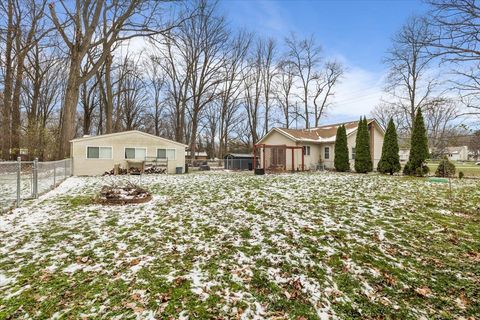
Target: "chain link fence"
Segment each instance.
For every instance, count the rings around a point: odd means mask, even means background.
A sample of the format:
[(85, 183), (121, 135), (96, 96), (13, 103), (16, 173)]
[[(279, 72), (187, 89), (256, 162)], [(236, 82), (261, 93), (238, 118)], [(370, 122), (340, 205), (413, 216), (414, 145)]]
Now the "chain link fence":
[(19, 206), (22, 200), (37, 198), (39, 194), (44, 193), (54, 188), (65, 179), (71, 175), (72, 170), (71, 166), (72, 164), (71, 159), (47, 162), (39, 162), (38, 160), (30, 161), (22, 161), (19, 159), (15, 161), (0, 162), (0, 212), (6, 211), (14, 206)]

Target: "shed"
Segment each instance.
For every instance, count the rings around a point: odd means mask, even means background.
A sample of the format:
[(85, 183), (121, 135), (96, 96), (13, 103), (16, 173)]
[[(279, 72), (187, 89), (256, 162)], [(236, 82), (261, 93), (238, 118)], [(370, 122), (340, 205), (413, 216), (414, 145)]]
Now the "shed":
[(179, 167), (183, 173), (185, 166), (185, 151), (187, 145), (136, 130), (93, 136), (86, 136), (71, 140), (71, 157), (73, 161), (73, 174), (84, 176), (99, 175), (105, 172), (113, 169), (115, 164), (119, 164), (123, 168), (137, 164), (142, 167), (147, 163), (163, 163), (167, 169), (167, 173), (176, 173)]
[(254, 155), (252, 154), (232, 153), (230, 153), (224, 156), (224, 167), (225, 169), (234, 170), (253, 170), (254, 159)]

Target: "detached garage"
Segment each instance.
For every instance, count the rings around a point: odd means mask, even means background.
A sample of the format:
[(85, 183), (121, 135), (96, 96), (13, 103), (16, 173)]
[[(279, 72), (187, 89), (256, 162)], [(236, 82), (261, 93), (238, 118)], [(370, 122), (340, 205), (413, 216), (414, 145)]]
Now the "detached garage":
[(133, 164), (143, 164), (147, 162), (158, 163), (163, 163), (166, 167), (168, 173), (184, 172), (185, 164), (185, 150), (187, 146), (177, 142), (139, 131), (138, 130), (129, 131), (95, 136), (86, 136), (71, 140), (71, 157), (73, 161), (73, 175), (99, 175), (112, 170), (117, 163), (124, 169)]

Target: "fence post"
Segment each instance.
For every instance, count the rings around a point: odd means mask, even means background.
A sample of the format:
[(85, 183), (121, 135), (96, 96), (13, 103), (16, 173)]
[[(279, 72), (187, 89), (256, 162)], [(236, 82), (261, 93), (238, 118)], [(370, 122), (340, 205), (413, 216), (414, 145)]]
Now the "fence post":
[(17, 157), (17, 184), (16, 197), (17, 195), (16, 207), (18, 208), (20, 204), (21, 198), (21, 157)]
[(33, 196), (35, 199), (38, 198), (38, 158), (35, 158), (33, 162)]

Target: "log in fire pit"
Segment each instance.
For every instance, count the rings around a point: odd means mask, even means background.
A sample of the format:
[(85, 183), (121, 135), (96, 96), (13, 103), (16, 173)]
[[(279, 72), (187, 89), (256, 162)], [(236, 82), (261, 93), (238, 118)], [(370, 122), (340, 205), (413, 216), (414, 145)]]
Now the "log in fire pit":
[(131, 183), (124, 186), (112, 185), (102, 187), (98, 200), (99, 203), (104, 204), (119, 205), (144, 203), (150, 201), (152, 198), (151, 194), (143, 188), (138, 186)]

